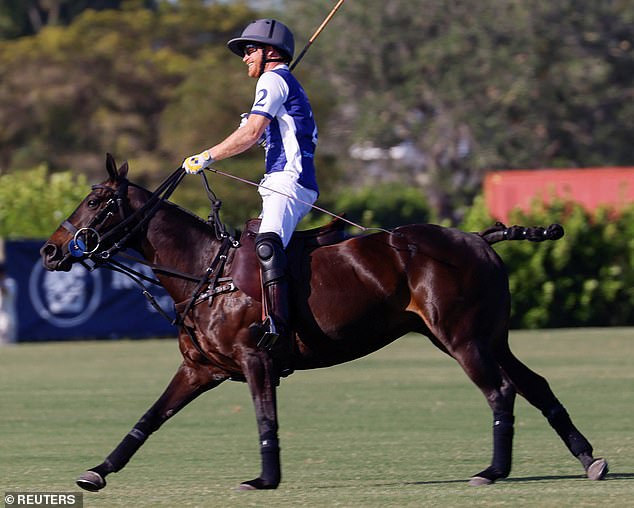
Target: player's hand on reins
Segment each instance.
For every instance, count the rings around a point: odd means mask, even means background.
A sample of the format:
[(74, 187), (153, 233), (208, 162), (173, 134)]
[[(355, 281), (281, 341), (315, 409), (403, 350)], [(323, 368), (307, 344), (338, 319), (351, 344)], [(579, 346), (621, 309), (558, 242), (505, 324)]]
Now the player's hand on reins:
[(197, 174), (208, 168), (213, 164), (214, 160), (208, 149), (198, 154), (187, 157), (182, 163), (182, 167), (187, 174)]

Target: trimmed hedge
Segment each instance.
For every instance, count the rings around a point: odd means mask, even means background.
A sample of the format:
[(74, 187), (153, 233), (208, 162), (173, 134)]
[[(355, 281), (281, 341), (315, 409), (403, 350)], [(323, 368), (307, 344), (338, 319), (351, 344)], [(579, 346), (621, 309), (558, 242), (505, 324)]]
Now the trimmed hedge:
[[(495, 245), (495, 249), (505, 261), (509, 274), (512, 303), (511, 328), (544, 328), (590, 326), (634, 326), (634, 204), (618, 212), (605, 208), (592, 213), (585, 210), (580, 204), (568, 201), (555, 201), (549, 205), (536, 201), (529, 213), (513, 212), (512, 223), (527, 226), (546, 226), (555, 222), (564, 225), (565, 235), (561, 240), (538, 244), (526, 242), (504, 242)], [(479, 196), (461, 227), (466, 230), (479, 230), (495, 222), (485, 210), (483, 198)]]

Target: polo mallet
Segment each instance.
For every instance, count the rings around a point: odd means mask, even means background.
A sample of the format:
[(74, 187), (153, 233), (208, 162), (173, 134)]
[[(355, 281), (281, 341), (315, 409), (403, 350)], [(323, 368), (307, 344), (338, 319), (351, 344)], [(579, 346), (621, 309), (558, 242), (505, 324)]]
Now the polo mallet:
[(336, 12), (344, 2), (344, 0), (339, 0), (337, 3), (312, 36), (301, 52), (292, 64), (291, 63), (290, 70), (292, 71), (302, 59), (312, 44), (332, 18)]

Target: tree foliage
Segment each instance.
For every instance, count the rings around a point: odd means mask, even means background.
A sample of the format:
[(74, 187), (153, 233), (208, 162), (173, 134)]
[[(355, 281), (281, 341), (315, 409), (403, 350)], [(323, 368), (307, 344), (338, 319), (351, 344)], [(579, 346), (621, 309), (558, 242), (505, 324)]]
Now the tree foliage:
[(36, 238), (48, 237), (63, 220), (70, 215), (89, 191), (86, 177), (69, 171), (57, 172), (51, 175), (44, 165), (37, 168), (20, 173), (0, 175), (0, 237), (13, 239)]
[[(139, 7), (145, 2), (124, 2), (125, 10), (85, 10), (68, 25), (46, 25), (33, 37), (23, 37), (0, 44), (0, 155), (0, 173), (27, 169), (43, 162), (54, 171), (69, 167), (86, 174), (91, 181), (102, 178), (104, 154), (109, 152), (130, 162), (134, 179), (151, 187), (186, 156), (209, 146), (231, 132), (252, 102), (254, 82), (246, 78), (243, 63), (226, 49), (225, 42), (239, 32), (257, 14), (244, 4), (211, 3), (200, 0), (188, 0), (174, 4), (163, 2), (158, 9), (151, 10)], [(259, 197), (251, 188), (221, 179), (215, 179), (219, 194), (235, 196), (240, 209), (227, 207), (226, 217), (238, 225), (259, 210)], [(241, 157), (223, 163), (223, 169), (257, 182), (262, 172), (262, 151), (256, 147)], [(181, 195), (185, 206), (201, 211), (207, 206), (197, 181), (184, 183)], [(323, 98), (326, 87), (310, 95), (313, 103), (327, 114), (330, 109)], [(330, 163), (320, 158), (321, 174), (328, 174)]]
[[(634, 22), (630, 0), (602, 2), (569, 0), (554, 2), (545, 0), (451, 1), (427, 0), (423, 2), (370, 0), (346, 4), (313, 46), (311, 58), (337, 91), (339, 113), (328, 128), (331, 150), (345, 155), (350, 145), (357, 142), (356, 156), (345, 161), (350, 181), (401, 180), (426, 189), (432, 206), (438, 216), (458, 218), (479, 190), (483, 172), (490, 169), (553, 167), (579, 167), (632, 164), (634, 159), (630, 144), (634, 122)], [(310, 2), (286, 1), (300, 33), (311, 34), (315, 23), (329, 11), (329, 0)]]
[[(216, 86), (210, 80), (213, 70), (219, 69), (218, 44), (210, 44), (211, 40), (224, 41), (251, 18), (250, 10), (215, 6), (207, 8), (200, 4), (197, 10), (193, 7), (158, 14), (149, 10), (125, 11), (85, 11), (68, 27), (48, 26), (35, 36), (4, 43), (0, 48), (0, 79), (3, 85), (0, 91), (0, 168), (22, 168), (46, 161), (52, 169), (72, 167), (84, 171), (93, 172), (102, 167), (103, 155), (107, 150), (135, 161), (146, 171), (154, 170), (162, 157), (169, 156), (178, 149), (179, 157), (193, 149), (188, 132), (213, 130), (216, 125), (226, 126), (227, 116), (205, 106), (217, 102), (217, 94), (193, 98), (198, 104), (197, 115), (182, 111), (189, 128), (181, 130), (180, 146), (162, 146), (161, 141), (174, 123), (170, 117), (165, 118), (169, 125), (162, 125), (162, 111), (174, 100), (178, 103), (181, 83), (195, 79), (212, 92)], [(232, 126), (239, 111), (233, 101), (224, 101), (233, 105)], [(236, 80), (227, 87), (237, 93), (241, 89)]]
[[(14, 38), (27, 35), (32, 35), (38, 32), (44, 27), (50, 25), (68, 25), (74, 18), (87, 9), (100, 10), (121, 8), (123, 0), (4, 0), (0, 5), (0, 38)], [(155, 8), (157, 3), (153, 0), (127, 0), (126, 7), (142, 7)]]
[[(431, 213), (423, 193), (417, 188), (394, 182), (380, 185), (362, 188), (355, 191), (348, 191), (341, 194), (335, 201), (335, 210), (345, 211), (347, 218), (366, 227), (372, 227), (393, 228), (403, 224), (424, 223), (429, 222)], [(360, 231), (353, 231), (355, 235)]]
[[(429, 209), (429, 220), (459, 220), (479, 190), (484, 172), (490, 169), (617, 165), (634, 164), (631, 142), (634, 119), (634, 14), (629, 1), (463, 0), (438, 1), (368, 0), (345, 3), (295, 71), (307, 90), (321, 131), (317, 164), (321, 189), (320, 205), (344, 212), (346, 206), (372, 220), (409, 222), (404, 204), (416, 193)], [(266, 2), (284, 8), (276, 13), (253, 10), (259, 3), (194, 0), (113, 2), (52, 0), (6, 1), (0, 5), (0, 37), (14, 37), (0, 42), (0, 173), (23, 171), (43, 163), (54, 171), (70, 168), (92, 180), (102, 180), (105, 151), (130, 162), (132, 179), (151, 187), (186, 156), (215, 143), (235, 128), (240, 115), (252, 102), (254, 81), (246, 79), (242, 62), (226, 50), (225, 43), (254, 18), (274, 14), (294, 28), (298, 52), (334, 5), (330, 0)], [(225, 202), (225, 218), (236, 226), (259, 210), (259, 199), (253, 188), (214, 175), (212, 183)], [(222, 169), (257, 182), (262, 171), (262, 154), (257, 147), (239, 157), (221, 162)], [(188, 179), (174, 198), (204, 216), (207, 205), (197, 180)], [(23, 23), (34, 6), (40, 11), (41, 27), (29, 30)], [(394, 184), (404, 186), (412, 192), (392, 201)]]

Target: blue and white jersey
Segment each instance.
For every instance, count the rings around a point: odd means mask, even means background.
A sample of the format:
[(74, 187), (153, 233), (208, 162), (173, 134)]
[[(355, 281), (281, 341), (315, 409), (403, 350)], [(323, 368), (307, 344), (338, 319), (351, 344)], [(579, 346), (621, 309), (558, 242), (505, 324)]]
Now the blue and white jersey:
[(280, 65), (274, 69), (263, 73), (257, 81), (255, 99), (249, 114), (261, 114), (272, 121), (265, 131), (266, 141), (266, 174), (282, 171), (290, 172), (296, 174), (300, 186), (319, 192), (316, 180), (314, 161), (314, 156), (317, 140), (317, 129), (310, 104), (303, 88), (286, 65)]

